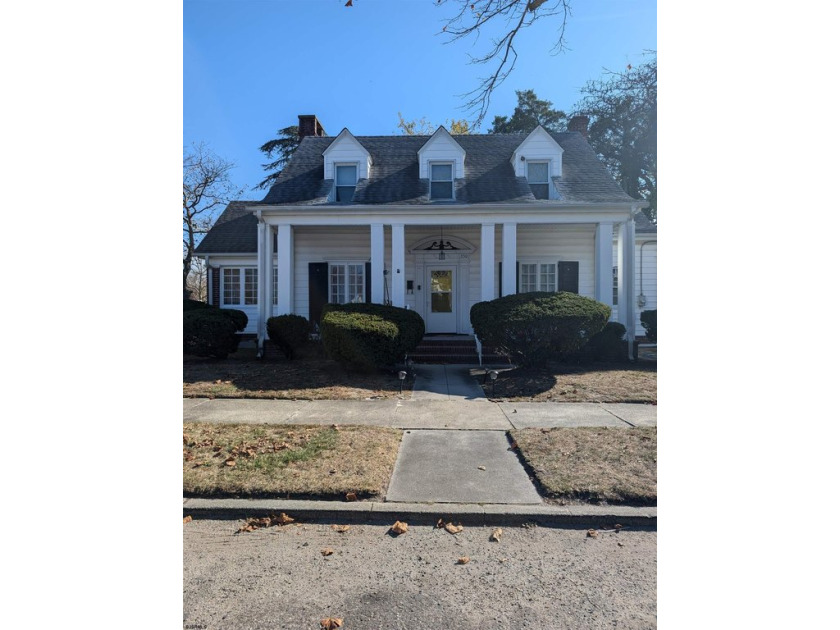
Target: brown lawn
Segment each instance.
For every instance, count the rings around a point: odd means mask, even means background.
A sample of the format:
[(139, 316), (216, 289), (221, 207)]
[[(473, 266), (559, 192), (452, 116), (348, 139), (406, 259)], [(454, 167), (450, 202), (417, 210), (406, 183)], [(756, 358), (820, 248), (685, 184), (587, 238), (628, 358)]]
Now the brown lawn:
[(387, 428), (351, 426), (334, 427), (186, 423), (183, 428), (183, 488), (185, 496), (248, 496), (253, 497), (343, 499), (351, 491), (360, 498), (384, 496), (396, 458), (402, 431)]
[(185, 355), (183, 361), (183, 397), (331, 400), (357, 400), (399, 397), (399, 382), (395, 375), (380, 373), (365, 374), (349, 372), (336, 362), (325, 358), (310, 350), (302, 358), (290, 361), (283, 358), (255, 359), (253, 352), (240, 351), (224, 360), (189, 356)]
[(545, 496), (563, 501), (600, 501), (641, 505), (656, 505), (657, 432), (655, 427), (621, 428), (617, 427), (546, 428), (533, 428), (510, 431), (527, 466), (531, 468)]
[(524, 368), (500, 369), (494, 392), (490, 378), (485, 379), (485, 369), (474, 369), (472, 372), (483, 386), (487, 398), (519, 402), (618, 402), (657, 403), (656, 363), (641, 361), (636, 363), (594, 363), (586, 365), (554, 365), (544, 369), (528, 369)]

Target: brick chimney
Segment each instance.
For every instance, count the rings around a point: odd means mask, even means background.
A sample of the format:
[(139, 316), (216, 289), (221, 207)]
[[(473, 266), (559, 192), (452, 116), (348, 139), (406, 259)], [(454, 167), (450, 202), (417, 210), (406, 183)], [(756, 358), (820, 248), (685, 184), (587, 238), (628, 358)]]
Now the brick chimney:
[(299, 140), (301, 140), (307, 136), (326, 136), (326, 133), (315, 115), (299, 115)]
[(589, 117), (585, 115), (577, 115), (568, 120), (567, 129), (570, 133), (575, 131), (580, 132), (584, 139), (588, 139), (588, 131)]

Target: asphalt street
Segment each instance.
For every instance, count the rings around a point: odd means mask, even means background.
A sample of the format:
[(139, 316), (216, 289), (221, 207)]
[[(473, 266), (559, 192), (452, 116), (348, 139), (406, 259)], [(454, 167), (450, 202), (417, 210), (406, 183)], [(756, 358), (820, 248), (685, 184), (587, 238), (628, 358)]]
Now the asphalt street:
[[(499, 543), (489, 540), (494, 527), (468, 527), (454, 535), (431, 526), (409, 525), (408, 532), (394, 538), (383, 525), (353, 525), (342, 534), (327, 524), (294, 524), (235, 534), (243, 520), (197, 520), (184, 524), (184, 627), (193, 630), (262, 628), (317, 629), (323, 617), (343, 618), (342, 629), (491, 628), (604, 628), (647, 629), (656, 627), (656, 531), (601, 530), (595, 538), (587, 536), (587, 530), (529, 527), (504, 527)], [(469, 557), (469, 563), (458, 564), (458, 557)]]

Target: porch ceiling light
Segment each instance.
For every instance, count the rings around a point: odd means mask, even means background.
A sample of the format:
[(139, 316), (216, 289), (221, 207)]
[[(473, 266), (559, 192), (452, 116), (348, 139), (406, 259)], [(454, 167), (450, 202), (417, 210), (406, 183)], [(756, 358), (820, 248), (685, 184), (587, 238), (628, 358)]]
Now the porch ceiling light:
[(456, 251), (460, 249), (460, 248), (453, 246), (450, 241), (443, 241), (442, 228), (441, 229), (441, 237), (440, 241), (435, 241), (429, 246), (423, 249), (429, 251), (439, 251), (439, 260), (445, 260), (445, 251)]

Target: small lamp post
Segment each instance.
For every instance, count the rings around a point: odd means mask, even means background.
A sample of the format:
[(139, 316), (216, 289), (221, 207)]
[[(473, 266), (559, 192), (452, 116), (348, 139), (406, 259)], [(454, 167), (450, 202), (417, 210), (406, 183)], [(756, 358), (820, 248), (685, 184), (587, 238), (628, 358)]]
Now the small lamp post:
[(398, 372), (398, 376), (400, 383), (400, 395), (402, 395), (403, 389), (403, 384), (406, 377), (406, 372), (404, 371), (400, 371)]

